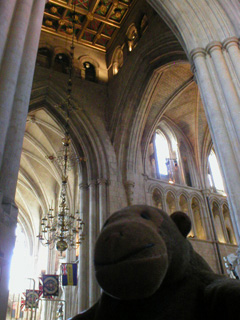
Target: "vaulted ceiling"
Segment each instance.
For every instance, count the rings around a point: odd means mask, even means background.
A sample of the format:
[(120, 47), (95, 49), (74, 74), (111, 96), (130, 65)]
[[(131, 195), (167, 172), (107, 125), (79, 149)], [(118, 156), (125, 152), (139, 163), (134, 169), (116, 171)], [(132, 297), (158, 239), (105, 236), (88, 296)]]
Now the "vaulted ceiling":
[[(30, 225), (35, 225), (38, 230), (40, 216), (47, 211), (53, 199), (57, 210), (59, 193), (61, 186), (61, 171), (55, 159), (57, 152), (61, 147), (61, 140), (64, 134), (60, 124), (42, 108), (29, 114), (27, 122), (22, 154), (16, 198), (16, 202), (23, 216), (27, 217)], [(150, 139), (145, 139), (155, 125), (164, 117), (182, 132), (196, 156), (200, 156), (206, 135), (208, 131), (207, 123), (197, 85), (194, 80), (189, 62), (177, 61), (156, 71), (158, 75), (158, 80), (149, 84), (152, 86), (148, 108), (144, 118), (142, 142), (146, 143)], [(107, 0), (49, 0), (45, 9), (42, 30), (46, 35), (51, 34), (66, 39), (71, 40), (73, 33), (75, 41), (84, 45), (106, 52), (116, 36), (126, 17), (137, 1), (133, 0), (112, 1)], [(40, 105), (41, 99), (36, 95), (44, 89), (43, 95), (44, 99), (51, 98), (57, 104), (59, 92), (64, 90), (67, 79), (64, 75), (47, 69), (43, 70), (44, 79), (37, 78), (33, 85), (32, 102)], [(89, 112), (89, 106), (96, 104), (95, 98), (107, 94), (105, 86), (98, 84), (91, 85), (88, 81), (81, 80), (84, 94), (80, 94), (80, 84), (78, 90), (73, 91), (80, 95), (74, 100), (81, 101), (81, 107), (87, 115), (92, 116)], [(69, 200), (74, 208), (76, 182), (74, 177), (76, 170), (69, 174)], [(54, 95), (50, 97), (50, 81), (55, 88)], [(72, 13), (75, 9), (75, 27), (73, 31)], [(143, 46), (152, 49), (152, 44), (146, 41)], [(132, 68), (126, 65), (127, 71), (121, 70), (125, 76)], [(140, 42), (134, 51), (141, 50)], [(47, 81), (48, 87), (43, 87), (43, 81)], [(104, 100), (104, 107), (109, 102)], [(86, 98), (88, 94), (92, 99)], [(162, 41), (167, 41), (164, 36)], [(82, 130), (79, 125), (78, 130)], [(142, 150), (146, 149), (142, 145)]]
[[(35, 235), (34, 240), (39, 231), (40, 218), (47, 213), (50, 207), (54, 207), (57, 212), (59, 204), (59, 193), (61, 188), (62, 174), (61, 167), (57, 158), (62, 149), (62, 140), (64, 136), (64, 131), (50, 114), (43, 109), (30, 112), (27, 120), (19, 172), (16, 196), (15, 200), (19, 210), (19, 218), (23, 225), (28, 229), (28, 234), (30, 231)], [(68, 188), (67, 193), (69, 206), (74, 210), (74, 205), (73, 201), (74, 195), (74, 189), (78, 181), (77, 164), (68, 173)]]

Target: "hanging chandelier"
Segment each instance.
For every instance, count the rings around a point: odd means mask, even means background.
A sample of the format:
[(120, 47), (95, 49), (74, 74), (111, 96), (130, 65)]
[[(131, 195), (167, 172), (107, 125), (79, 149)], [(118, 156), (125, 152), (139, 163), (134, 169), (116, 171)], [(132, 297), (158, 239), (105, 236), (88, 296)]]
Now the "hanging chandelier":
[(71, 169), (70, 159), (73, 159), (70, 147), (71, 142), (68, 130), (66, 130), (64, 138), (62, 139), (63, 149), (59, 153), (57, 160), (59, 164), (62, 169), (62, 177), (60, 197), (60, 201), (59, 210), (55, 213), (52, 204), (48, 211), (41, 220), (41, 230), (38, 236), (37, 236), (43, 245), (47, 246), (52, 250), (56, 244), (56, 249), (62, 253), (64, 250), (69, 249), (78, 248), (84, 239), (84, 223), (80, 215), (79, 210), (74, 213), (70, 212), (67, 202), (68, 171)]
[(74, 35), (76, 15), (74, 5), (72, 24), (73, 31), (70, 52), (71, 57), (69, 69), (69, 76), (67, 84), (67, 97), (60, 105), (56, 106), (64, 112), (66, 118), (65, 121), (65, 132), (62, 141), (63, 148), (57, 152), (57, 157), (53, 156), (47, 156), (48, 159), (57, 161), (62, 171), (62, 175), (59, 210), (55, 213), (52, 204), (47, 213), (43, 217), (40, 222), (41, 228), (38, 237), (42, 244), (52, 249), (56, 246), (56, 249), (61, 253), (69, 248), (69, 250), (78, 248), (84, 239), (84, 223), (78, 210), (73, 214), (69, 209), (67, 201), (68, 172), (77, 160), (83, 160), (77, 158), (73, 151), (71, 149), (71, 142), (69, 130), (70, 126), (69, 122), (70, 120), (70, 112), (72, 109), (72, 76), (74, 52)]

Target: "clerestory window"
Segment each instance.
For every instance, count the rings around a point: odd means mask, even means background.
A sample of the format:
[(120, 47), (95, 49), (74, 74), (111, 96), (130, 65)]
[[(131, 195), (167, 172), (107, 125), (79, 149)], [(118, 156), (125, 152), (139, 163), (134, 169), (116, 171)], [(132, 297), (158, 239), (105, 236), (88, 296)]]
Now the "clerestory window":
[(157, 177), (167, 181), (172, 184), (175, 183), (179, 183), (179, 174), (178, 157), (177, 142), (173, 136), (168, 137), (159, 129), (155, 132), (154, 143), (156, 166), (156, 171)]
[(214, 192), (224, 192), (224, 185), (223, 180), (218, 162), (214, 149), (212, 148), (208, 158), (208, 176), (210, 185)]

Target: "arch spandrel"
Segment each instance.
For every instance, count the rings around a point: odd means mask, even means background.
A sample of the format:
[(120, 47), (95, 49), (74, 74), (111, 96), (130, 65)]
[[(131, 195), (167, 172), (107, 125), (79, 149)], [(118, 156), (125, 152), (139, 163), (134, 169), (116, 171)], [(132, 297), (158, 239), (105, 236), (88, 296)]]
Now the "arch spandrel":
[(232, 8), (235, 6), (240, 10), (240, 4), (233, 1), (227, 1), (229, 6), (228, 13), (224, 12), (226, 4), (224, 0), (219, 1), (215, 0), (178, 0), (180, 1), (172, 0), (147, 0), (150, 4), (169, 26), (178, 38), (182, 45), (188, 53), (197, 48), (205, 48), (210, 42), (217, 41), (223, 42), (226, 39), (230, 37), (237, 36), (236, 31), (236, 26), (234, 29), (233, 17), (231, 17)]

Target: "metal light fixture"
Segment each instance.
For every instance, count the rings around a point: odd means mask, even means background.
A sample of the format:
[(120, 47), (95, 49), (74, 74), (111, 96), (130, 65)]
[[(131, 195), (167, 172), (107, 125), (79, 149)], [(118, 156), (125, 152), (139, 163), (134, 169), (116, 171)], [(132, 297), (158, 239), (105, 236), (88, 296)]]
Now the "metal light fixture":
[(66, 130), (64, 138), (62, 139), (63, 149), (59, 151), (59, 156), (56, 158), (62, 168), (62, 180), (60, 198), (61, 199), (58, 212), (54, 212), (52, 204), (48, 212), (41, 220), (41, 230), (38, 236), (43, 245), (47, 246), (51, 249), (53, 249), (56, 243), (56, 249), (61, 252), (61, 253), (67, 249), (71, 249), (76, 248), (81, 244), (84, 239), (84, 223), (78, 211), (75, 213), (70, 212), (67, 202), (67, 193), (68, 175), (68, 171), (71, 165), (70, 163), (71, 155), (70, 146), (71, 142), (68, 130)]
[[(56, 159), (62, 171), (62, 178), (59, 210), (55, 213), (52, 204), (47, 213), (43, 217), (41, 220), (41, 229), (39, 235), (37, 236), (43, 245), (47, 246), (52, 250), (56, 244), (56, 249), (61, 252), (61, 253), (67, 249), (78, 248), (81, 243), (84, 239), (84, 223), (78, 211), (75, 213), (70, 212), (67, 202), (68, 171), (69, 171), (76, 160), (79, 160), (71, 150), (71, 141), (69, 131), (70, 112), (72, 109), (71, 99), (72, 87), (72, 76), (74, 52), (74, 19), (73, 22), (73, 33), (71, 47), (71, 58), (69, 70), (69, 77), (67, 85), (67, 97), (62, 104), (57, 106), (63, 110), (66, 116), (65, 131), (64, 137), (62, 141), (63, 148), (57, 153), (57, 157), (51, 156), (46, 157)], [(73, 18), (75, 15), (75, 6), (74, 11)]]

